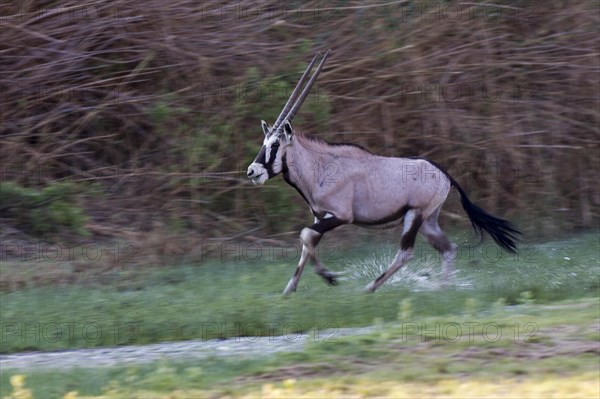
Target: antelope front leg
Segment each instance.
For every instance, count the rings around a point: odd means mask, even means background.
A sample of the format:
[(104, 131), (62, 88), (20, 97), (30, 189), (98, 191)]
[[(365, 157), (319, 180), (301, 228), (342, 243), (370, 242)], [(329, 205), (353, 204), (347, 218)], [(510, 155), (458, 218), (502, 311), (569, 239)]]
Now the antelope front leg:
[(309, 256), (309, 251), (306, 245), (303, 245), (302, 251), (299, 263), (294, 274), (288, 283), (286, 287), (283, 292), (284, 295), (287, 295), (291, 293), (296, 291), (299, 280), (304, 268), (306, 262)]
[(301, 257), (298, 265), (294, 274), (288, 283), (283, 293), (285, 295), (295, 291), (304, 268), (305, 264), (309, 257), (315, 262), (315, 271), (327, 281), (331, 285), (336, 285), (336, 274), (327, 270), (320, 261), (316, 258), (316, 248), (324, 233), (344, 223), (335, 217), (330, 217), (323, 219), (316, 219), (314, 224), (309, 227), (305, 227), (301, 232), (300, 237), (303, 247)]
[(285, 295), (290, 293), (296, 291), (298, 283), (304, 268), (306, 262), (309, 257), (315, 259), (315, 250), (316, 246), (320, 240), (322, 234), (313, 229), (312, 227), (306, 227), (301, 231), (300, 238), (303, 245), (301, 257), (297, 269), (287, 285), (283, 293)]

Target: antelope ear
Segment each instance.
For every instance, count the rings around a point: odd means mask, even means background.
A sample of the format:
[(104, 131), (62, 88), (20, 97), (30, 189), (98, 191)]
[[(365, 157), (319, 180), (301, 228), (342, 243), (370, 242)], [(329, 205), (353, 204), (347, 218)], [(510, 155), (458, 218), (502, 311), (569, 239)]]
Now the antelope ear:
[(294, 133), (293, 134), (293, 129), (290, 122), (286, 120), (284, 124), (284, 133), (286, 137), (287, 140), (291, 139)]
[(266, 136), (268, 135), (270, 130), (270, 125), (269, 127), (268, 123), (263, 120), (261, 120), (261, 125), (264, 135)]

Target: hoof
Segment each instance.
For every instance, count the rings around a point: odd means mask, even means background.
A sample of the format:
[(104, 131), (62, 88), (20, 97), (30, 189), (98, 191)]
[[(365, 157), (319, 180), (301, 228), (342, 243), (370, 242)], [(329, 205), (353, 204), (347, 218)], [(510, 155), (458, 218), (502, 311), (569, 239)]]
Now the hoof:
[(374, 283), (375, 282), (371, 282), (365, 287), (363, 291), (366, 294), (374, 293), (377, 288)]
[(292, 279), (287, 285), (283, 292), (283, 296), (286, 296), (296, 291), (296, 283), (295, 285)]
[(447, 288), (451, 287), (455, 285), (455, 282), (456, 270), (454, 270), (444, 273), (441, 283), (441, 287), (443, 288)]
[(331, 286), (335, 286), (339, 284), (338, 283), (337, 279), (338, 275), (335, 273), (331, 272), (327, 272), (320, 275), (325, 280), (327, 284)]
[(441, 282), (440, 287), (445, 289), (446, 288), (452, 288), (455, 284), (453, 280), (451, 279), (443, 279)]

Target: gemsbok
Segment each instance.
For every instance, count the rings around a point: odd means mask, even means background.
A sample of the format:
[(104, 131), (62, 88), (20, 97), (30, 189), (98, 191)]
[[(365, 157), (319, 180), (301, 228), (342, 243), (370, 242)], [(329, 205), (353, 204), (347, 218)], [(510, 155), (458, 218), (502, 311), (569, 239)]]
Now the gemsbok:
[(330, 49), (323, 57), (307, 84), (303, 86), (320, 53), (315, 56), (303, 74), (273, 126), (261, 121), (264, 138), (263, 145), (247, 172), (247, 176), (255, 184), (263, 184), (269, 179), (281, 173), (286, 182), (296, 189), (308, 204), (315, 218), (313, 224), (302, 229), (300, 238), (303, 245), (299, 263), (292, 277), (284, 290), (284, 295), (295, 291), (307, 260), (312, 259), (316, 272), (330, 284), (335, 286), (337, 274), (327, 270), (317, 257), (316, 248), (324, 233), (344, 224), (353, 224), (365, 227), (392, 227), (402, 225), (399, 248), (389, 268), (365, 287), (365, 291), (373, 292), (412, 258), (415, 240), (418, 232), (441, 254), (444, 280), (448, 280), (454, 270), (457, 246), (449, 240), (438, 224), (439, 212), (453, 186), (458, 192), (463, 206), (476, 232), (482, 237), (483, 230), (489, 233), (498, 245), (510, 252), (516, 252), (516, 241), (521, 233), (507, 221), (491, 215), (471, 202), (462, 188), (447, 172), (434, 162), (425, 159), (388, 157), (376, 155), (358, 145), (327, 142), (319, 138), (306, 135), (293, 129), (291, 123), (318, 76), (329, 54)]

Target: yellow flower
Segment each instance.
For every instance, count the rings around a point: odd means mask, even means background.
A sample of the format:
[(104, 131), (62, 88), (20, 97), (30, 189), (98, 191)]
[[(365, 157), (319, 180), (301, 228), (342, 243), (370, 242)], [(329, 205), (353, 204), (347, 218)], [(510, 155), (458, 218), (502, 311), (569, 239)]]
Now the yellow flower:
[(14, 389), (15, 388), (21, 388), (24, 384), (25, 375), (14, 375), (10, 377), (10, 382)]
[(263, 384), (262, 388), (262, 392), (263, 396), (267, 396), (271, 394), (273, 392), (273, 388), (274, 388), (272, 384)]
[(293, 388), (296, 382), (296, 379), (290, 378), (283, 381), (283, 386), (288, 389), (289, 389)]
[(13, 388), (13, 392), (10, 398), (21, 399), (31, 399), (32, 395), (31, 390), (24, 388), (25, 375), (14, 375), (10, 377), (10, 382)]

